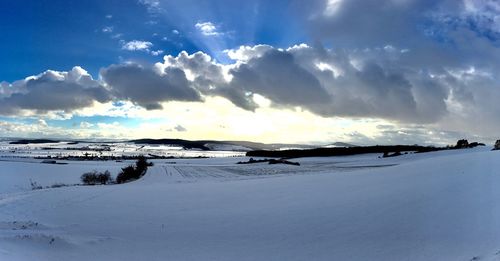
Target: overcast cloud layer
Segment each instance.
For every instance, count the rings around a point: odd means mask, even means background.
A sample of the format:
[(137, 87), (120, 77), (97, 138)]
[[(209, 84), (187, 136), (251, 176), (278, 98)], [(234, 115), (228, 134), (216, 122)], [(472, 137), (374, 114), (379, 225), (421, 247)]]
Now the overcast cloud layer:
[[(29, 113), (37, 115), (61, 111), (66, 113), (93, 106), (94, 102), (129, 101), (148, 110), (162, 110), (162, 103), (173, 101), (203, 102), (206, 97), (224, 97), (243, 110), (254, 111), (260, 106), (256, 96), (262, 96), (270, 101), (272, 107), (291, 109), (298, 107), (324, 117), (349, 117), (383, 119), (403, 124), (421, 124), (444, 130), (463, 132), (491, 138), (500, 125), (496, 120), (500, 114), (500, 87), (498, 76), (500, 72), (500, 4), (495, 1), (461, 1), (363, 0), (316, 0), (307, 5), (295, 0), (295, 6), (308, 6), (297, 14), (313, 40), (312, 43), (295, 45), (282, 49), (267, 45), (244, 46), (224, 51), (230, 62), (220, 63), (204, 52), (191, 53), (182, 52), (174, 56), (168, 55), (156, 64), (134, 63), (114, 64), (102, 68), (99, 75), (94, 78), (78, 66), (67, 72), (49, 71), (11, 83), (2, 82), (0, 86), (0, 115), (13, 116)], [(206, 38), (219, 36), (214, 34), (205, 34)]]

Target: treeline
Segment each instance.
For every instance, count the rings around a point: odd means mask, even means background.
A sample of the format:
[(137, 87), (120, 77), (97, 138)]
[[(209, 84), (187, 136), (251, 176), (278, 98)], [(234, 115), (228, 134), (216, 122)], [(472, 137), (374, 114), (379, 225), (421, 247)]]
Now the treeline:
[(117, 175), (116, 180), (112, 178), (109, 171), (99, 172), (95, 170), (90, 172), (85, 173), (81, 176), (81, 180), (84, 185), (93, 185), (120, 184), (130, 182), (139, 179), (146, 174), (148, 167), (153, 166), (153, 162), (148, 162), (146, 158), (142, 156), (143, 157), (139, 157), (135, 165), (130, 165), (124, 168), (122, 168), (121, 172)]
[(419, 153), (445, 150), (449, 148), (443, 147), (424, 146), (412, 145), (402, 145), (382, 146), (378, 145), (376, 146), (345, 147), (331, 148), (324, 148), (306, 149), (302, 150), (298, 149), (286, 150), (260, 150), (250, 151), (246, 153), (246, 156), (253, 157), (263, 157), (286, 158), (313, 157), (343, 156), (372, 153), (382, 153), (397, 152), (410, 151)]
[[(390, 157), (402, 155), (401, 152), (414, 152), (419, 153), (455, 149), (462, 149), (473, 148), (479, 146), (485, 146), (485, 143), (473, 142), (469, 143), (467, 139), (459, 139), (455, 146), (440, 147), (412, 145), (395, 145), (383, 146), (379, 145), (373, 146), (343, 147), (326, 148), (304, 149), (278, 150), (256, 150), (247, 152), (245, 156), (254, 157), (263, 157), (286, 158), (315, 157), (343, 156), (372, 153), (383, 153), (383, 157)], [(500, 140), (496, 142), (500, 144)]]
[(56, 143), (57, 143), (61, 142), (57, 140), (41, 139), (23, 139), (21, 140), (20, 140), (9, 142), (9, 144), (16, 145), (20, 145), (37, 144)]

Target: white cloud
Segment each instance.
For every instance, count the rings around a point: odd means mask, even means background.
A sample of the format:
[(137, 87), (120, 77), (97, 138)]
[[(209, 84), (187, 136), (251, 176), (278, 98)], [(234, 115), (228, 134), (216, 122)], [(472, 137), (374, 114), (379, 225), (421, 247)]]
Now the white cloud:
[(163, 11), (163, 9), (159, 0), (139, 0), (138, 3), (143, 5), (147, 8), (148, 12), (155, 14)]
[(80, 128), (86, 129), (90, 128), (94, 126), (94, 124), (84, 121), (82, 121), (79, 126), (80, 126)]
[(173, 32), (172, 33), (177, 35), (181, 33), (177, 30), (175, 29), (171, 31)]
[(4, 121), (0, 121), (0, 132), (1, 132), (3, 136), (18, 136), (16, 137), (23, 136), (36, 135), (40, 134), (40, 125), (36, 124), (27, 124), (11, 122)]
[(103, 28), (102, 27), (102, 32), (105, 33), (112, 33), (114, 29), (112, 26), (107, 26)]
[(121, 39), (123, 35), (122, 33), (118, 33), (113, 35), (110, 37), (113, 39)]
[(5, 137), (24, 137), (31, 138), (35, 137), (40, 138), (44, 137), (49, 138), (77, 138), (88, 137), (88, 133), (80, 131), (76, 131), (69, 128), (64, 128), (51, 126), (47, 125), (42, 122), (37, 122), (37, 124), (33, 124), (20, 122), (16, 122), (0, 121), (0, 133)]
[(272, 49), (273, 49), (273, 47), (269, 45), (257, 45), (253, 46), (241, 46), (237, 49), (233, 49), (225, 50), (224, 53), (226, 53), (230, 59), (237, 61), (245, 62), (252, 58), (256, 58), (260, 57), (266, 52)]
[(114, 17), (110, 14), (109, 14), (104, 17), (107, 19), (111, 19)]
[(211, 22), (199, 22), (195, 24), (195, 26), (203, 35), (208, 36), (218, 36), (224, 34), (220, 32), (218, 32), (218, 28)]
[(162, 50), (158, 50), (154, 51), (151, 51), (151, 54), (154, 56), (158, 56), (164, 53), (164, 51)]
[(97, 123), (97, 126), (101, 129), (107, 129), (105, 130), (114, 129), (121, 128), (121, 125), (117, 122), (107, 123), (103, 123), (99, 122), (101, 123)]
[(48, 127), (48, 125), (46, 121), (42, 119), (38, 119), (38, 120), (37, 122), (39, 126), (44, 127)]
[(133, 51), (145, 51), (149, 52), (151, 47), (154, 45), (151, 42), (147, 41), (134, 40), (132, 41), (126, 42), (122, 45), (122, 49), (124, 50)]

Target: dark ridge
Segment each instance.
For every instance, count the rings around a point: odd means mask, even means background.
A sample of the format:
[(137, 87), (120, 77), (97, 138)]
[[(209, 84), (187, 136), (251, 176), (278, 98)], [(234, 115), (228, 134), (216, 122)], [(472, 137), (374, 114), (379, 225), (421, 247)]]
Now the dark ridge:
[[(304, 149), (310, 149), (318, 147), (313, 145), (289, 144), (282, 144), (278, 143), (272, 144), (268, 144), (256, 142), (242, 141), (228, 141), (206, 140), (200, 140), (194, 141), (178, 139), (138, 139), (129, 141), (136, 144), (170, 145), (176, 145), (181, 146), (186, 149), (190, 149), (192, 148), (205, 150), (209, 150), (211, 149), (205, 145), (207, 144), (211, 144), (232, 145), (244, 147), (253, 150), (273, 150), (282, 148), (286, 147), (290, 147)], [(347, 145), (354, 146), (349, 144)]]
[(300, 150), (296, 149), (290, 150), (260, 150), (250, 151), (246, 153), (246, 156), (253, 157), (263, 157), (286, 158), (315, 157), (343, 156), (372, 153), (382, 153), (397, 152), (410, 151), (419, 153), (443, 150), (448, 148), (431, 147), (427, 147), (415, 145), (404, 145), (382, 146), (377, 145), (377, 146), (344, 147), (334, 148), (321, 148)]
[(205, 146), (206, 142), (204, 141), (193, 141), (178, 139), (139, 139), (130, 141), (136, 144), (143, 144), (164, 145), (176, 145), (181, 146), (185, 149), (193, 149), (210, 150), (209, 148)]
[[(278, 149), (286, 144), (265, 144), (256, 142), (238, 141), (226, 141), (204, 140), (192, 141), (188, 140), (176, 139), (140, 139), (129, 141), (137, 144), (170, 145), (176, 145), (181, 146), (185, 149), (194, 149), (209, 150), (211, 149), (205, 145), (210, 144), (233, 145), (240, 146), (248, 148), (253, 150), (272, 149)], [(301, 145), (285, 145), (288, 146), (302, 146), (305, 148), (311, 148), (311, 146)]]
[(13, 141), (8, 144), (38, 144), (53, 143), (57, 143), (61, 142), (56, 140), (42, 139), (23, 139), (21, 140)]
[(310, 145), (296, 144), (292, 144), (276, 143), (268, 144), (256, 142), (244, 141), (210, 141), (213, 143), (218, 143), (236, 145), (248, 148), (254, 150), (272, 150), (289, 147), (305, 149), (309, 149), (314, 148), (319, 146)]
[(336, 143), (329, 144), (325, 146), (322, 147), (326, 147), (331, 146), (340, 147), (358, 147), (357, 145), (349, 144), (351, 143), (339, 142), (334, 142)]

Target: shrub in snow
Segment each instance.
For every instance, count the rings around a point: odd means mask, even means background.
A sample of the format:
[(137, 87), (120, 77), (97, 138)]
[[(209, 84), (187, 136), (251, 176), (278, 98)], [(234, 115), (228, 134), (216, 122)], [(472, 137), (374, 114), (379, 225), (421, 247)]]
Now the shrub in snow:
[(145, 157), (144, 156), (140, 156), (142, 157), (139, 157), (136, 163), (136, 172), (141, 173), (145, 172), (147, 170), (148, 164), (148, 163)]
[(105, 172), (97, 172), (95, 169), (94, 171), (85, 173), (81, 176), (81, 180), (85, 185), (89, 185), (106, 184), (110, 183), (112, 179), (110, 173), (107, 169)]
[(148, 166), (152, 166), (153, 164), (152, 163), (148, 163), (145, 157), (141, 156), (142, 157), (139, 157), (135, 165), (136, 166), (131, 165), (121, 169), (123, 170), (117, 175), (116, 182), (119, 184), (139, 179), (141, 177), (146, 173)]
[(57, 183), (53, 184), (49, 187), (52, 188), (57, 188), (69, 186), (69, 185), (62, 183)]
[(123, 170), (118, 174), (116, 178), (116, 182), (119, 184), (123, 183), (140, 178), (140, 176), (136, 170), (134, 166), (131, 165), (121, 169)]
[(109, 171), (107, 169), (104, 173), (100, 173), (97, 178), (100, 184), (106, 184), (110, 183), (112, 179)]
[(494, 149), (495, 150), (500, 150), (500, 140), (498, 140), (495, 142)]
[(486, 144), (477, 142), (473, 142), (469, 144), (469, 148), (473, 148), (479, 146), (486, 146), (484, 145)]
[(456, 149), (470, 148), (474, 148), (478, 146), (485, 146), (485, 144), (484, 143), (474, 142), (469, 143), (468, 140), (464, 139), (460, 139), (462, 140), (458, 140), (456, 145), (455, 148)]
[(44, 188), (35, 181), (32, 181), (30, 178), (30, 183), (32, 191), (33, 190), (37, 190), (42, 189)]
[(468, 140), (464, 139), (460, 139), (462, 140), (458, 140), (456, 145), (455, 148), (459, 149), (463, 148), (467, 148), (469, 147), (469, 143)]

